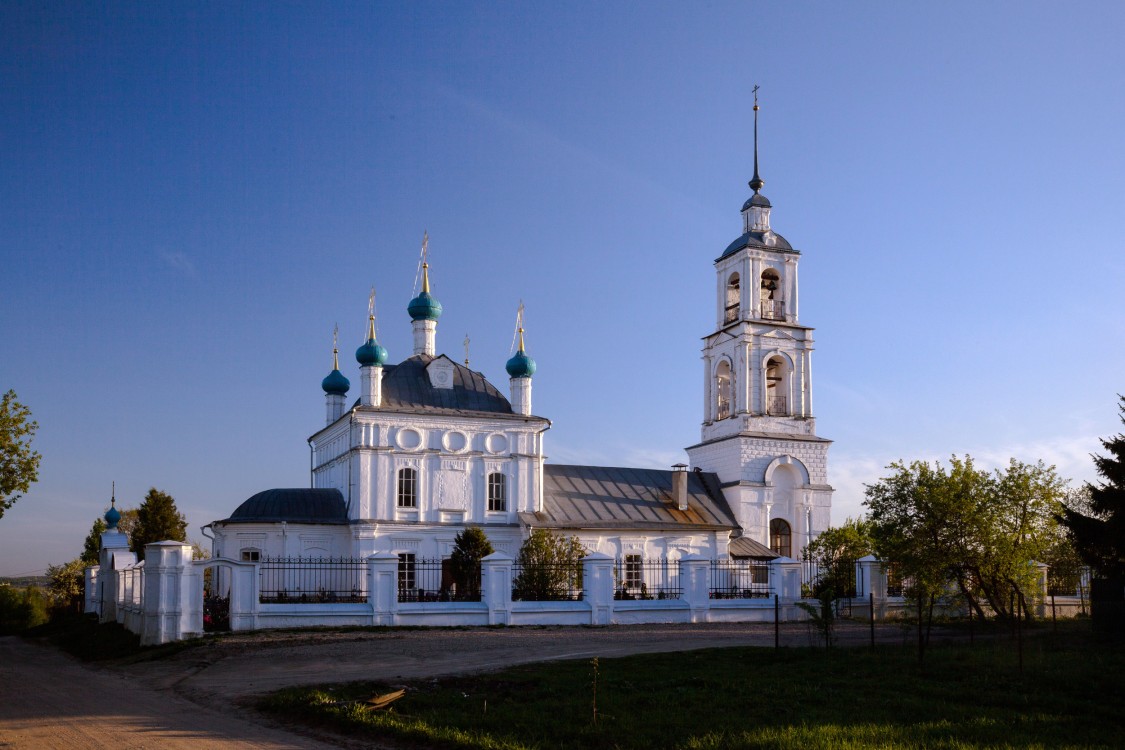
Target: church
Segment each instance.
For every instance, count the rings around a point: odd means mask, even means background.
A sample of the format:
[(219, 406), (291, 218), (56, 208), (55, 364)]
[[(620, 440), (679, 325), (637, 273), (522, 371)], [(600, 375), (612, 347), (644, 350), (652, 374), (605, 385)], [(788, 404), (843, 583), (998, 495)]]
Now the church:
[(365, 557), (378, 552), (398, 555), (402, 564), (448, 558), (456, 535), (468, 526), (480, 526), (497, 551), (513, 556), (533, 529), (577, 536), (585, 550), (627, 560), (675, 560), (691, 554), (716, 560), (798, 558), (809, 541), (829, 525), (832, 490), (827, 478), (828, 440), (817, 435), (812, 405), (812, 329), (800, 323), (798, 312), (798, 251), (771, 227), (771, 202), (760, 192), (765, 183), (758, 174), (756, 102), (753, 192), (741, 207), (742, 231), (716, 258), (715, 327), (703, 344), (703, 408), (700, 440), (685, 449), (689, 463), (661, 469), (552, 464), (545, 440), (552, 421), (533, 412), (532, 385), (537, 365), (526, 349), (521, 321), (517, 351), (505, 365), (509, 380), (506, 394), (476, 371), (439, 352), (436, 333), (443, 308), (430, 287), (428, 262), (423, 261), (421, 293), (407, 305), (413, 333), (413, 355), (392, 365), (369, 317), (367, 341), (354, 353), (360, 376), (357, 399), (333, 349), (334, 367), (322, 383), (326, 401), (326, 422), (310, 436), (311, 487), (262, 491), (242, 503), (229, 517), (203, 527), (213, 538), (212, 555), (250, 562), (275, 557)]

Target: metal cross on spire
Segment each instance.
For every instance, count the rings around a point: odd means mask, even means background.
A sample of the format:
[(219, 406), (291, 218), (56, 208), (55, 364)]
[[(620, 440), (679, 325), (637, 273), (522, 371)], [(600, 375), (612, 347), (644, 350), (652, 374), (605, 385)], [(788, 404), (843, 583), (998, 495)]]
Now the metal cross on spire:
[(469, 352), (470, 338), (467, 332), (463, 343), (465, 352), (465, 357), (464, 362), (465, 366), (469, 366)]
[(760, 87), (756, 84), (752, 90), (754, 98), (753, 110), (754, 114), (754, 173), (749, 185), (753, 191), (757, 194), (764, 185), (764, 180), (759, 176), (758, 157), (758, 116), (759, 106), (757, 93)]
[(338, 359), (338, 323), (334, 325), (333, 338), (333, 348), (334, 370), (339, 370)]
[(369, 298), (369, 325), (368, 338), (372, 340), (377, 338), (376, 329), (377, 331), (375, 312), (375, 300), (376, 294), (375, 287), (372, 285)]
[(428, 264), (427, 260), (428, 252), (428, 231), (424, 229), (424, 234), (421, 248), (419, 261), (412, 293), (417, 293), (419, 276), (422, 278), (422, 292), (429, 292), (428, 277)]
[(524, 352), (523, 327), (523, 321), (525, 308), (521, 298), (517, 311), (516, 330), (513, 336), (513, 340), (512, 349), (514, 349), (518, 338), (518, 348), (516, 351)]

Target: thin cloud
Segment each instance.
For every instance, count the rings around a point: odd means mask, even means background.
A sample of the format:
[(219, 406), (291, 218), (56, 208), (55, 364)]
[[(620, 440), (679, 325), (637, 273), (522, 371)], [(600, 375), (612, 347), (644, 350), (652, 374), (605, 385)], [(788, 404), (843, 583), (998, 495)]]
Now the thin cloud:
[(193, 263), (184, 253), (177, 251), (160, 250), (159, 252), (160, 256), (167, 264), (172, 269), (186, 276), (197, 279), (198, 275)]

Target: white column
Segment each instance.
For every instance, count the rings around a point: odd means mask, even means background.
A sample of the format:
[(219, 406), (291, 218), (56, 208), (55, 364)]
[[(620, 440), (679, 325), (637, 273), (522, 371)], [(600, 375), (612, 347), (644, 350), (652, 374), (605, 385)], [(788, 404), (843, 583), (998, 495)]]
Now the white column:
[(381, 366), (365, 366), (360, 368), (361, 376), (361, 392), (360, 401), (362, 405), (367, 406), (379, 407), (381, 404), (381, 389), (383, 369)]
[(436, 330), (437, 320), (412, 320), (414, 344), (414, 348), (413, 352), (415, 355), (424, 354), (434, 356), (436, 349)]
[(704, 398), (704, 402), (703, 419), (704, 423), (710, 423), (714, 421), (712, 413), (713, 408), (712, 401), (712, 357), (706, 354), (703, 358), (705, 371)]
[(528, 377), (514, 377), (510, 379), (511, 404), (513, 409), (517, 414), (525, 415), (531, 415), (532, 378)]
[(751, 260), (751, 282), (748, 286), (751, 295), (750, 308), (751, 317), (758, 318), (762, 317), (759, 310), (761, 295), (760, 285), (761, 267), (761, 258), (755, 255)]

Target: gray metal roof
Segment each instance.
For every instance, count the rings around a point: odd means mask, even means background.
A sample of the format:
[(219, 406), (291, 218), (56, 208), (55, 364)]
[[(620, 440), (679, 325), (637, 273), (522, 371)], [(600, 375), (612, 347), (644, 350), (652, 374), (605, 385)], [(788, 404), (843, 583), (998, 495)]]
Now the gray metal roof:
[(335, 489), (290, 488), (265, 490), (254, 495), (241, 504), (230, 517), (220, 523), (288, 522), (293, 523), (342, 524), (349, 523), (346, 506), (341, 492)]
[(544, 499), (542, 513), (520, 513), (521, 521), (527, 525), (558, 528), (586, 528), (724, 530), (737, 528), (737, 524), (722, 494), (716, 474), (688, 471), (688, 509), (680, 512), (672, 498), (672, 471), (648, 469), (548, 464), (544, 467)]
[(514, 414), (510, 403), (482, 374), (450, 360), (454, 367), (453, 388), (434, 388), (430, 381), (426, 368), (433, 360), (440, 358), (422, 354), (413, 356), (397, 365), (385, 366), (382, 384), (382, 409), (432, 413), (461, 414), (469, 413)]
[(748, 246), (760, 247), (771, 250), (799, 254), (799, 252), (793, 249), (787, 240), (779, 234), (771, 231), (767, 237), (764, 232), (750, 231), (743, 234), (729, 245), (718, 260), (729, 256)]
[(762, 544), (748, 537), (743, 536), (732, 540), (729, 545), (729, 553), (731, 557), (740, 558), (746, 558), (762, 560), (771, 560), (781, 557)]

